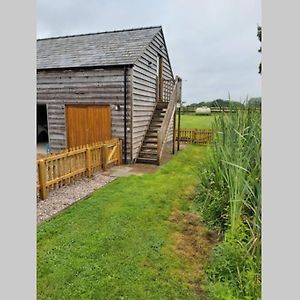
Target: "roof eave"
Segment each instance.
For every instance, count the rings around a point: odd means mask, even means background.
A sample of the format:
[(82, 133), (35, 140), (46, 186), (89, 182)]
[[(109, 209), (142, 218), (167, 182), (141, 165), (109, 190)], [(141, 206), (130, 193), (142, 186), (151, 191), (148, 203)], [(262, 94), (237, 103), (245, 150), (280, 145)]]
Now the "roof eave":
[(82, 69), (101, 69), (116, 68), (120, 68), (129, 67), (129, 68), (133, 67), (134, 64), (132, 63), (127, 63), (125, 64), (119, 64), (105, 65), (101, 65), (83, 66), (79, 66), (65, 67), (61, 67), (43, 68), (37, 68), (37, 71), (47, 71), (64, 70), (70, 70), (77, 69), (75, 70)]

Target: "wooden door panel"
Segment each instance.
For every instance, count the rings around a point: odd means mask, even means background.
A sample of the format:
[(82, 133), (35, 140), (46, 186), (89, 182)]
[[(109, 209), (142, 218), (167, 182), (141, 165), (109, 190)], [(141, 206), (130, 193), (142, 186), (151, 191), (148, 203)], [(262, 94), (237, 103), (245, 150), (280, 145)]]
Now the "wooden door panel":
[(75, 105), (67, 107), (67, 121), (68, 143), (68, 147), (72, 147), (91, 143), (111, 139), (111, 111), (109, 106), (100, 106), (94, 105), (88, 106)]
[(85, 107), (83, 106), (68, 106), (67, 109), (67, 123), (68, 143), (68, 147), (73, 147), (87, 144), (88, 140), (87, 139), (87, 111)]
[(89, 140), (90, 142), (103, 141), (109, 139), (111, 139), (111, 114), (110, 107), (108, 106), (89, 106), (88, 109), (88, 124)]

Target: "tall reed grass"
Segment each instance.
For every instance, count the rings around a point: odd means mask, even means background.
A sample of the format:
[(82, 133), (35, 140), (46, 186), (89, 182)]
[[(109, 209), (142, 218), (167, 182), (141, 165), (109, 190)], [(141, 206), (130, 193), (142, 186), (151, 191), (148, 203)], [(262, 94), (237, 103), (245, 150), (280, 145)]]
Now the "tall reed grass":
[[(216, 117), (213, 127), (215, 131), (215, 137), (211, 146), (209, 158), (205, 165), (204, 172), (201, 170), (201, 181), (197, 201), (200, 205), (203, 218), (209, 224), (214, 227), (219, 228), (225, 235), (224, 245), (220, 245), (221, 252), (216, 251), (217, 255), (226, 255), (225, 251), (229, 249), (226, 244), (232, 237), (238, 243), (237, 247), (243, 246), (240, 252), (251, 262), (251, 266), (243, 273), (252, 274), (256, 274), (253, 278), (252, 297), (259, 297), (255, 290), (260, 288), (261, 242), (261, 112), (250, 110), (245, 110), (233, 112), (233, 107), (231, 112), (222, 114)], [(229, 280), (229, 286), (235, 279), (242, 284), (241, 271), (245, 266), (237, 266), (236, 275)], [(220, 268), (215, 264), (215, 271), (222, 272)], [(241, 296), (242, 285), (235, 288), (241, 289), (237, 293)], [(218, 274), (214, 273), (213, 278), (217, 281)], [(249, 289), (244, 287), (244, 297)], [(214, 261), (222, 261), (220, 257)], [(220, 282), (226, 282), (224, 278)]]

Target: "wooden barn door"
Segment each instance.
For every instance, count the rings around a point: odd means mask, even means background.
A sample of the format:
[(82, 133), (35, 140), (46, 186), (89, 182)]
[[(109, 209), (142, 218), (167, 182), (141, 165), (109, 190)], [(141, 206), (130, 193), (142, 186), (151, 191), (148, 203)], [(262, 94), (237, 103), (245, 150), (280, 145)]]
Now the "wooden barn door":
[(88, 143), (92, 143), (98, 141), (102, 141), (106, 140), (111, 139), (111, 111), (110, 106), (88, 106), (87, 109), (87, 117), (88, 139)]
[(66, 107), (67, 130), (68, 142), (68, 147), (73, 147), (77, 146), (105, 140), (111, 139), (111, 111), (109, 106), (101, 106), (93, 105), (89, 106), (75, 105), (71, 105)]

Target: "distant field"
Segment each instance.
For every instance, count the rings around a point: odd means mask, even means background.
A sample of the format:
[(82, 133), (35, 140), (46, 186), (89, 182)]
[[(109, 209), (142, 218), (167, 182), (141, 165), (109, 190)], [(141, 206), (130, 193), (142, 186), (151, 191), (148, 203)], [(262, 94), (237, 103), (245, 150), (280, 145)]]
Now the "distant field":
[[(212, 127), (212, 123), (214, 119), (214, 115), (208, 116), (204, 116), (192, 114), (183, 114), (185, 115), (181, 115), (181, 120), (180, 127), (183, 128), (194, 128), (205, 129), (210, 128)], [(178, 124), (178, 118), (177, 120), (177, 126)]]

